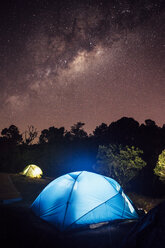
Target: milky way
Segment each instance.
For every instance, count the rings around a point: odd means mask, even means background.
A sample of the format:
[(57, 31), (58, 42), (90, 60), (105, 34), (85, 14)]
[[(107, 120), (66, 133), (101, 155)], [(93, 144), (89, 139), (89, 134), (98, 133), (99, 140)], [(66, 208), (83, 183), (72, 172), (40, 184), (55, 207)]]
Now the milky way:
[(165, 51), (164, 28), (165, 14), (162, 0), (142, 1), (66, 1), (35, 1), (7, 1), (1, 6), (0, 29), (1, 33), (0, 42), (0, 99), (1, 107), (0, 111), (1, 119), (0, 129), (7, 127), (11, 124), (17, 125), (21, 130), (25, 130), (28, 125), (33, 125), (39, 130), (53, 126), (65, 126), (67, 129), (76, 122), (81, 121), (86, 123), (86, 129), (89, 133), (98, 125), (104, 122), (108, 124), (124, 116), (132, 117), (141, 122), (149, 118), (155, 120), (158, 125), (163, 125), (165, 113), (165, 67)]

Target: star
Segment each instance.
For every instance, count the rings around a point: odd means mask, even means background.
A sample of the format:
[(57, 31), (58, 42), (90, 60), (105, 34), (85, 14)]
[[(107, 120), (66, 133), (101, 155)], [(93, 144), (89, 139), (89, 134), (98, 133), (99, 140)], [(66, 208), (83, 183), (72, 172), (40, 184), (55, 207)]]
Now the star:
[(9, 1), (7, 7), (1, 8), (0, 23), (1, 36), (0, 41), (0, 70), (1, 82), (0, 101), (2, 106), (0, 110), (1, 118), (1, 129), (11, 124), (11, 118), (22, 130), (26, 129), (27, 124), (32, 125), (41, 130), (52, 125), (69, 127), (78, 121), (86, 122), (87, 131), (90, 132), (102, 122), (109, 123), (124, 116), (130, 116), (141, 122), (148, 118), (155, 120), (159, 125), (163, 125), (165, 108), (164, 97), (165, 93), (164, 80), (165, 75), (164, 64), (164, 40), (163, 36), (164, 24), (164, 8), (161, 0), (155, 0), (150, 3), (146, 1), (137, 2), (123, 1), (65, 1), (46, 1), (42, 3), (38, 1), (24, 1), (21, 6), (17, 1), (13, 4)]

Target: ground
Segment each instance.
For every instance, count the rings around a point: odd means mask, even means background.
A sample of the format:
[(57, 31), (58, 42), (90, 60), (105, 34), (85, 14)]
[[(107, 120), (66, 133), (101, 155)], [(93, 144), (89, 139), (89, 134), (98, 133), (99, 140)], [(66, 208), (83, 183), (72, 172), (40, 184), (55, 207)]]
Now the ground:
[[(32, 203), (46, 185), (55, 178), (32, 179), (16, 174), (10, 174), (10, 177), (15, 187), (20, 194), (22, 198), (22, 200), (8, 205), (0, 204), (0, 225), (1, 241), (6, 244), (5, 247), (14, 246), (21, 247), (29, 247), (34, 248), (41, 247), (65, 247), (70, 246), (78, 248), (83, 247), (90, 247), (94, 248), (101, 247), (121, 247), (122, 241), (124, 238), (136, 223), (136, 221), (132, 221), (116, 222), (109, 224), (93, 229), (86, 229), (65, 235), (61, 234), (50, 225), (34, 215), (31, 211), (30, 207)], [(129, 196), (133, 201), (137, 207), (143, 208), (147, 211), (164, 199), (153, 199), (135, 194), (131, 192)]]

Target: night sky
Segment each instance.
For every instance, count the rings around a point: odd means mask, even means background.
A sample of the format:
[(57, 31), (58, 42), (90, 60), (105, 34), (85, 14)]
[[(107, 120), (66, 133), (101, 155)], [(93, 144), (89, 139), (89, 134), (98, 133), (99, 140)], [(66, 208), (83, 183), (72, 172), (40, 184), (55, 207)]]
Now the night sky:
[(119, 119), (124, 116), (132, 117), (141, 123), (146, 119), (152, 119), (161, 127), (165, 122), (165, 9), (163, 5), (164, 0), (148, 0), (78, 1), (69, 1), (11, 0), (1, 1), (0, 14), (0, 105), (0, 129), (7, 127), (12, 124), (18, 126), (20, 130), (26, 130), (28, 125), (34, 125), (39, 131), (50, 126), (70, 128), (74, 123), (81, 121), (86, 123), (85, 130), (90, 132), (103, 122), (108, 124)]

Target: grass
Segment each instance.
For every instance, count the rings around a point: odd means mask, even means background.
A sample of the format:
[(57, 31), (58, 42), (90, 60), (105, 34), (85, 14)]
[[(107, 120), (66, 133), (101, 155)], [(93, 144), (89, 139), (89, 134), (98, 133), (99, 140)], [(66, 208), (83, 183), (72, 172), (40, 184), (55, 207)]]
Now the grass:
[(41, 192), (54, 178), (49, 178), (47, 177), (39, 179), (35, 178), (31, 178), (27, 177), (17, 174), (10, 174), (10, 176), (16, 188), (20, 193), (22, 197), (22, 201), (20, 203), (16, 203), (29, 207), (27, 206), (30, 206), (36, 198)]
[(146, 213), (157, 205), (165, 200), (165, 197), (159, 198), (154, 198), (138, 194), (134, 192), (130, 192), (126, 194), (130, 197), (130, 198), (137, 208), (142, 208), (145, 212)]

